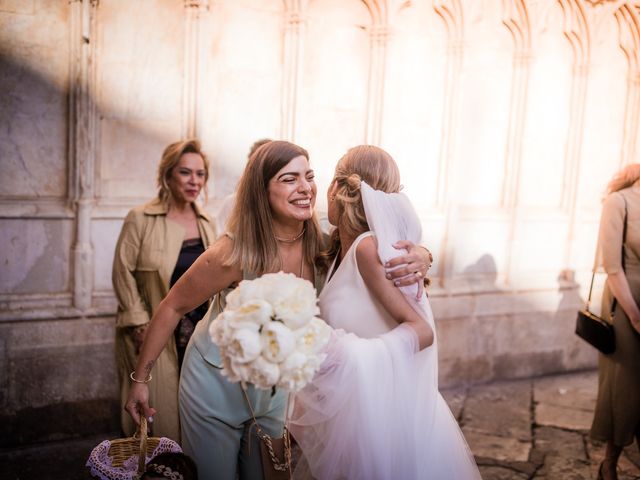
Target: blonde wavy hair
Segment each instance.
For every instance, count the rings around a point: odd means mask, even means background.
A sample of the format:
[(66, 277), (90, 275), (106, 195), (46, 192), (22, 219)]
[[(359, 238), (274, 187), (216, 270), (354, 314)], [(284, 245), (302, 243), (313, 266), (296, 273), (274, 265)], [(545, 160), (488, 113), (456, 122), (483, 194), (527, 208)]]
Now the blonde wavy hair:
[[(304, 156), (308, 161), (309, 157), (307, 150), (292, 143), (284, 141), (271, 141), (258, 147), (250, 157), (238, 185), (236, 201), (228, 222), (228, 229), (234, 240), (233, 250), (225, 261), (226, 265), (239, 264), (244, 272), (252, 272), (258, 275), (279, 270), (282, 266), (278, 250), (278, 246), (273, 228), (273, 220), (268, 195), (268, 184), (273, 177), (294, 158)], [(303, 248), (306, 261), (314, 264), (320, 256), (322, 239), (322, 233), (314, 211), (311, 218), (304, 222)]]
[(640, 180), (640, 163), (633, 163), (624, 167), (615, 174), (607, 186), (607, 195), (629, 187)]
[(202, 151), (200, 143), (197, 139), (189, 139), (172, 143), (165, 148), (162, 155), (160, 163), (158, 167), (157, 178), (158, 193), (157, 197), (167, 208), (176, 203), (175, 199), (169, 186), (169, 182), (174, 168), (179, 162), (183, 154), (190, 153), (194, 153), (199, 155), (203, 160), (205, 171), (205, 181), (203, 189), (205, 197), (205, 202), (208, 197), (207, 182), (209, 178), (209, 162), (206, 156)]
[(369, 230), (361, 195), (360, 186), (363, 180), (375, 190), (381, 190), (387, 193), (397, 193), (401, 189), (399, 168), (389, 153), (378, 147), (370, 145), (362, 145), (351, 148), (339, 161), (330, 188), (336, 185), (335, 196), (332, 200), (337, 202), (338, 214), (339, 218), (337, 228), (332, 232), (329, 244), (329, 249), (322, 254), (326, 265), (338, 252), (340, 247), (339, 230), (348, 236), (354, 238), (360, 234)]

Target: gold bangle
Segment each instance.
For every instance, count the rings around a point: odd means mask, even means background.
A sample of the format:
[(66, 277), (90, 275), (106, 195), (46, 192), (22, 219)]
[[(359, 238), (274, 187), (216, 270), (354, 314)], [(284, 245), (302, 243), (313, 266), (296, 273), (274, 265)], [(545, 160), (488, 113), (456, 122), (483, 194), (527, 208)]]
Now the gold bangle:
[(148, 378), (144, 380), (139, 380), (134, 377), (135, 370), (130, 373), (130, 378), (133, 382), (142, 384), (146, 384), (150, 382), (152, 379), (152, 377), (150, 373), (148, 377)]

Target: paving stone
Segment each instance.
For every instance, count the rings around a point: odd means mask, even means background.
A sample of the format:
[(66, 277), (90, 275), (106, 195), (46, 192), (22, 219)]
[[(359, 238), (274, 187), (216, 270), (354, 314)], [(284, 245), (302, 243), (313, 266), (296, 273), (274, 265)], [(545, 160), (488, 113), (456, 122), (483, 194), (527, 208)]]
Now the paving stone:
[(483, 480), (527, 480), (529, 477), (525, 474), (505, 467), (495, 466), (480, 466), (479, 469)]
[(534, 380), (535, 424), (587, 432), (591, 428), (597, 392), (597, 372), (587, 372), (576, 374), (562, 375)]
[(544, 454), (544, 462), (539, 473), (549, 479), (578, 480), (591, 478), (591, 466), (586, 454), (584, 437), (580, 433), (549, 427), (539, 427), (534, 430), (534, 448)]
[[(640, 454), (636, 445), (633, 444), (626, 447), (619, 460), (618, 469), (619, 480), (640, 480)], [(595, 479), (597, 475), (597, 470), (604, 456), (605, 448), (604, 443), (589, 439), (586, 445), (588, 455), (591, 461), (592, 469)]]
[(538, 403), (543, 403), (566, 407), (577, 408), (591, 411), (595, 408), (595, 404), (597, 395), (597, 381), (598, 376), (596, 371), (590, 371), (571, 374), (566, 374), (540, 378), (533, 380), (534, 392), (534, 401)]
[(442, 390), (441, 393), (446, 402), (455, 418), (460, 422), (461, 418), (460, 417), (466, 400), (467, 394), (467, 390), (458, 388), (459, 389), (450, 389)]
[(577, 431), (587, 432), (590, 429), (593, 418), (593, 410), (584, 410), (568, 408), (549, 404), (540, 404), (535, 406), (535, 423), (538, 425), (556, 427)]
[(479, 460), (484, 458), (496, 460), (503, 462), (526, 462), (529, 458), (529, 454), (531, 450), (531, 442), (519, 440), (515, 438), (493, 435), (463, 428), (463, 432), (470, 448), (474, 454)]
[(640, 445), (632, 445), (625, 448), (624, 453), (624, 457), (633, 465), (640, 471)]
[(527, 442), (531, 441), (531, 381), (514, 381), (490, 384), (471, 388), (466, 401), (462, 419), (462, 423), (465, 428), (465, 433), (474, 432)]
[(527, 478), (531, 478), (541, 467), (544, 461), (544, 457), (540, 455), (535, 455), (535, 450), (530, 450), (528, 461), (504, 460), (495, 459), (487, 457), (480, 457), (476, 456), (476, 461), (479, 467), (487, 467), (494, 466), (504, 468), (515, 471), (522, 474)]

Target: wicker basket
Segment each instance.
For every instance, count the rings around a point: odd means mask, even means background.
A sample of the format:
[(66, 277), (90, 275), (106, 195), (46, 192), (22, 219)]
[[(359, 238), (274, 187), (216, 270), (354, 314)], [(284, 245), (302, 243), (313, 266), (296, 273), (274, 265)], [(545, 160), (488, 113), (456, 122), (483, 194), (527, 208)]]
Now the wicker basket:
[(127, 459), (133, 456), (138, 456), (138, 466), (137, 470), (138, 476), (144, 472), (146, 463), (146, 457), (151, 455), (160, 442), (160, 437), (147, 437), (147, 421), (145, 417), (140, 415), (140, 424), (135, 434), (129, 438), (112, 440), (109, 449), (108, 454), (112, 459), (112, 465), (115, 467), (121, 467)]
[(102, 442), (94, 448), (86, 464), (91, 470), (91, 474), (96, 477), (108, 480), (136, 479), (144, 472), (147, 459), (156, 454), (169, 451), (176, 452), (181, 452), (179, 445), (166, 437), (147, 437), (147, 419), (141, 416), (139, 426), (136, 432), (132, 437)]

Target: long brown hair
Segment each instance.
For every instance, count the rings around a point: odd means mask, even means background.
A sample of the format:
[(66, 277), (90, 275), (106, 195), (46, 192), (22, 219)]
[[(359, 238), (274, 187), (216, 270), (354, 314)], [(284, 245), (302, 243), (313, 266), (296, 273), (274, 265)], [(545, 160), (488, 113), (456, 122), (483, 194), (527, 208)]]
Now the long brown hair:
[(607, 194), (608, 194), (630, 187), (640, 179), (640, 163), (633, 163), (624, 167), (615, 174), (607, 186)]
[(207, 187), (207, 182), (209, 178), (209, 162), (201, 148), (200, 142), (196, 139), (189, 139), (182, 141), (174, 142), (167, 146), (163, 152), (160, 163), (158, 167), (157, 178), (158, 193), (157, 198), (167, 207), (174, 204), (175, 200), (168, 183), (174, 168), (179, 162), (183, 154), (190, 153), (198, 154), (202, 158), (205, 169), (205, 180), (203, 188), (206, 200), (208, 192)]
[[(360, 183), (364, 181), (375, 190), (381, 190), (387, 193), (394, 193), (399, 191), (401, 187), (399, 170), (391, 155), (381, 148), (370, 145), (361, 145), (349, 149), (336, 166), (335, 175), (331, 185), (336, 185), (335, 196), (333, 200), (337, 203), (339, 218), (338, 227), (346, 236), (355, 237), (369, 229), (361, 196)], [(329, 244), (329, 249), (321, 255), (326, 265), (338, 252), (341, 245), (337, 228), (332, 233)]]
[[(278, 254), (278, 247), (273, 228), (273, 220), (267, 192), (269, 181), (295, 157), (304, 156), (308, 161), (309, 155), (305, 149), (287, 141), (271, 141), (257, 148), (250, 157), (238, 185), (236, 201), (228, 222), (228, 230), (233, 235), (234, 243), (233, 249), (225, 264), (229, 265), (239, 263), (243, 271), (261, 274), (282, 269), (281, 260)], [(311, 218), (304, 222), (305, 231), (303, 238), (303, 244), (305, 260), (313, 264), (320, 253), (322, 233), (314, 211)]]

